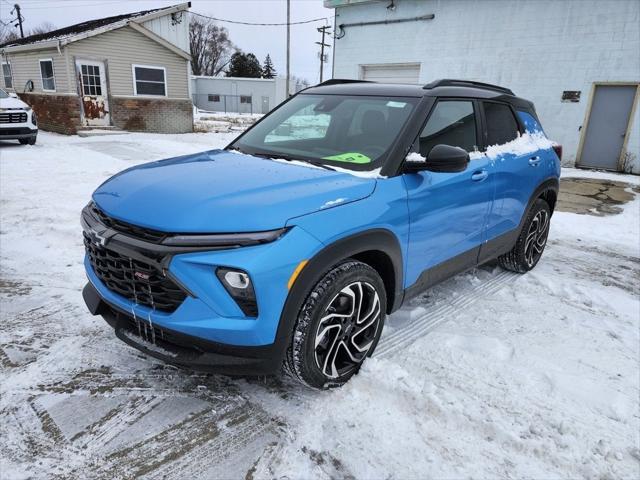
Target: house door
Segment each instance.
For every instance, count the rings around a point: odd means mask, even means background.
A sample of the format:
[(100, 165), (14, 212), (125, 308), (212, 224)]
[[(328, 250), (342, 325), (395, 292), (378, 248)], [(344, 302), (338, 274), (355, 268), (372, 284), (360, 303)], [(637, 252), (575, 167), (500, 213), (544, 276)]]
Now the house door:
[(107, 84), (105, 74), (104, 62), (94, 61), (79, 60), (76, 62), (79, 87), (82, 100), (84, 124), (90, 126), (106, 126), (110, 125)]
[(579, 162), (579, 166), (584, 167), (617, 171), (624, 143), (628, 130), (630, 118), (637, 89), (637, 85), (596, 85), (595, 89)]
[(262, 96), (262, 113), (265, 114), (269, 112), (269, 97), (267, 96)]

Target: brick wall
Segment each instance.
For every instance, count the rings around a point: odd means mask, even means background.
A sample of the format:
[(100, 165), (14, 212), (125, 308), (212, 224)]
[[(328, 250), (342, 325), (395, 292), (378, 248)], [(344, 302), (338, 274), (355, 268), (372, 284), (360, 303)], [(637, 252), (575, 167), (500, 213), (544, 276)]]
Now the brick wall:
[(79, 97), (70, 95), (41, 94), (31, 93), (23, 93), (19, 94), (21, 99), (31, 106), (36, 113), (38, 122), (38, 127), (43, 130), (51, 131), (64, 134), (75, 134), (81, 122), (80, 117), (80, 102)]
[(110, 104), (111, 120), (113, 125), (124, 130), (164, 133), (187, 133), (193, 131), (193, 108), (190, 100), (154, 99), (110, 97)]

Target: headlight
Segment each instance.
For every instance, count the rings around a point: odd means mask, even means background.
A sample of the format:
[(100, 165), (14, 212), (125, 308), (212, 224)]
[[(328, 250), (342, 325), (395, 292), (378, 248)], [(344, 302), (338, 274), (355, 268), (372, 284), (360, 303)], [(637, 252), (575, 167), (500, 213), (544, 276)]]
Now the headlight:
[(258, 317), (258, 311), (254, 288), (250, 278), (248, 274), (242, 270), (223, 267), (219, 267), (216, 271), (216, 275), (232, 298), (247, 317)]
[(32, 113), (31, 121), (34, 126), (37, 126), (37, 122), (36, 113), (34, 110)]

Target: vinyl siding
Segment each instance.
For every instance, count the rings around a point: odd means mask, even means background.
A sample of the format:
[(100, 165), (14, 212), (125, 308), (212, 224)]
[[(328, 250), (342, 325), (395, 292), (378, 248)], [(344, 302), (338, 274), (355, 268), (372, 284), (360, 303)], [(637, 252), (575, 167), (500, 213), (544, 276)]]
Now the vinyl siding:
[[(54, 75), (56, 87), (56, 93), (65, 93), (69, 92), (69, 86), (66, 62), (63, 49), (62, 55), (58, 53), (58, 49), (46, 49), (34, 51), (17, 53), (4, 53), (2, 60), (4, 61), (8, 60), (12, 67), (13, 86), (15, 91), (20, 93), (24, 91), (27, 81), (32, 80), (34, 84), (34, 93), (43, 93), (42, 86), (42, 81), (40, 71), (39, 59), (53, 59)], [(4, 80), (2, 77), (1, 82), (4, 87)]]
[(189, 78), (187, 60), (133, 29), (129, 27), (122, 28), (72, 43), (67, 46), (71, 64), (75, 65), (75, 59), (100, 60), (106, 63), (109, 93), (114, 96), (134, 96), (132, 65), (137, 64), (162, 67), (166, 68), (167, 98), (189, 99), (188, 84)]
[(141, 25), (149, 30), (188, 53), (190, 49), (189, 42), (189, 34), (188, 30), (189, 22), (189, 14), (186, 10), (178, 13), (179, 22), (174, 22), (171, 15), (165, 15), (145, 22)]

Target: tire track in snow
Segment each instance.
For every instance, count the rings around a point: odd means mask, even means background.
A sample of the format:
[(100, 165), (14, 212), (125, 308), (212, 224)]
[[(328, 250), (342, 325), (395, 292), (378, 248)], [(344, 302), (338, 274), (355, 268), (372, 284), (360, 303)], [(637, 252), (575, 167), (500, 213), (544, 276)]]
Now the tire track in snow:
[(382, 337), (379, 345), (374, 355), (382, 358), (390, 356), (413, 343), (416, 339), (434, 329), (439, 325), (451, 320), (482, 298), (500, 291), (505, 285), (521, 275), (507, 271), (502, 271), (488, 280), (471, 286), (454, 299), (436, 300), (434, 304), (426, 306), (426, 312), (417, 318), (410, 320), (390, 334)]

